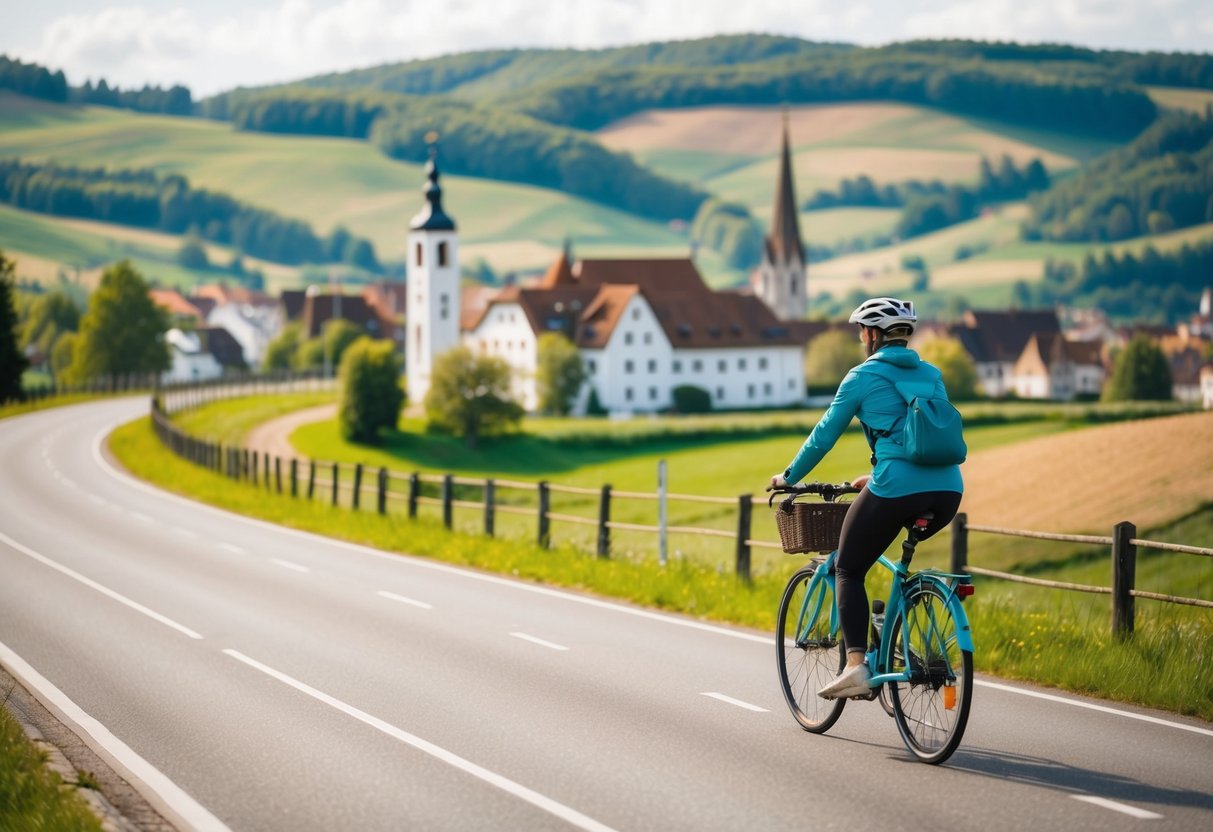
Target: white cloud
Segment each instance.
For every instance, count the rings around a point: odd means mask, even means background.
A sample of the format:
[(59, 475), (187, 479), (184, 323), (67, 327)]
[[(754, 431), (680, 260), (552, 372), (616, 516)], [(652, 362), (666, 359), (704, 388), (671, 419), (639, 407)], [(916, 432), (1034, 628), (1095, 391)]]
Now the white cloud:
[(66, 71), (73, 83), (102, 76), (121, 85), (187, 83), (199, 97), (232, 87), (284, 81), (321, 73), (461, 51), (532, 46), (588, 48), (658, 40), (702, 37), (724, 32), (764, 32), (824, 40), (877, 43), (914, 37), (971, 37), (1128, 46), (1144, 41), (1144, 48), (1206, 48), (1211, 21), (1202, 0), (868, 0), (846, 4), (824, 0), (621, 0), (383, 0), (250, 0), (246, 5), (180, 0), (177, 8), (129, 5), (62, 15), (42, 28), (40, 47), (10, 51)]

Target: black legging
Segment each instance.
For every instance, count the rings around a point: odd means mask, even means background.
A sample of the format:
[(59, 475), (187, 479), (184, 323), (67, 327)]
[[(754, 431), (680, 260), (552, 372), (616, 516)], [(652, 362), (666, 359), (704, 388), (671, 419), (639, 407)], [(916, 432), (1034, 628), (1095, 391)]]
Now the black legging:
[(866, 574), (903, 529), (924, 513), (930, 512), (935, 515), (919, 539), (928, 538), (947, 525), (954, 517), (959, 507), (962, 494), (949, 491), (924, 492), (896, 498), (881, 498), (865, 487), (855, 499), (844, 520), (836, 564), (836, 592), (843, 638), (848, 651), (866, 652), (869, 615), (868, 599), (864, 583)]

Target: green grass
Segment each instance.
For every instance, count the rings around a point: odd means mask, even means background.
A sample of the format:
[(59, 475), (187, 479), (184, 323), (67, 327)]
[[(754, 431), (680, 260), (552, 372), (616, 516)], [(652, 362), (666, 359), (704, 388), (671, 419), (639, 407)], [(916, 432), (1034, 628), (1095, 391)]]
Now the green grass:
[(43, 832), (101, 832), (101, 823), (82, 800), (65, 787), (60, 776), (46, 767), (46, 755), (30, 742), (19, 724), (4, 707), (0, 704), (0, 828), (7, 830), (39, 830)]
[[(443, 529), (428, 506), (417, 520), (405, 523), (401, 507), (393, 502), (386, 517), (273, 494), (248, 484), (238, 484), (173, 457), (157, 441), (146, 418), (122, 427), (111, 438), (111, 449), (133, 473), (170, 490), (218, 506), (285, 525), (393, 551), (418, 555), (709, 619), (771, 631), (782, 585), (804, 558), (771, 554), (760, 566), (757, 557), (751, 584), (733, 577), (729, 562), (698, 559), (675, 550), (667, 567), (657, 565), (652, 535), (643, 539), (614, 534), (611, 559), (593, 558), (584, 537), (555, 523), (553, 550), (542, 550), (527, 540), (534, 535), (533, 517), (506, 529), (499, 522), (497, 539), (480, 536), (478, 511), (456, 510), (454, 532)], [(978, 578), (978, 594), (968, 603), (977, 643), (978, 670), (1213, 720), (1213, 631), (1208, 616), (1190, 615), (1188, 609), (1138, 603), (1137, 635), (1123, 643), (1110, 639), (1107, 599), (1019, 586)], [(594, 461), (575, 472), (591, 480), (613, 466), (612, 473), (643, 486), (634, 464), (650, 471), (653, 460), (647, 452), (617, 462)], [(787, 440), (755, 439), (737, 443), (743, 452), (736, 458), (720, 456), (727, 444), (700, 451), (719, 460), (715, 470), (730, 472), (747, 457), (768, 457), (764, 443)], [(1010, 424), (974, 430), (977, 446), (1022, 438), (1026, 424)], [(916, 566), (945, 565), (947, 540), (937, 538), (920, 547)], [(875, 572), (868, 583), (872, 598), (887, 592), (886, 578)], [(823, 478), (843, 477), (846, 462), (821, 471)], [(1054, 418), (1052, 429), (1065, 429), (1067, 422)], [(1033, 427), (1049, 429), (1049, 421), (1033, 423)]]

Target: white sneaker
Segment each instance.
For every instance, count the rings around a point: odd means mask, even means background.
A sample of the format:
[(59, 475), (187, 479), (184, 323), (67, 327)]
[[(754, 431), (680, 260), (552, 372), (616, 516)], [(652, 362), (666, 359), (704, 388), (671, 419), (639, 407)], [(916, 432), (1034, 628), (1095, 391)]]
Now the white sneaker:
[(825, 699), (833, 699), (846, 698), (865, 695), (871, 691), (868, 682), (870, 678), (870, 673), (866, 665), (862, 664), (847, 668), (836, 678), (830, 683), (818, 691), (818, 696)]

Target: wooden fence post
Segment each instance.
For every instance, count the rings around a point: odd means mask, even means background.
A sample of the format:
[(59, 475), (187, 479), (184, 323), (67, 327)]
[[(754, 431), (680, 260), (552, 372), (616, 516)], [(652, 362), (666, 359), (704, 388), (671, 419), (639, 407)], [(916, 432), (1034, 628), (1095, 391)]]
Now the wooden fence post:
[(254, 485), (258, 485), (259, 461), (259, 452), (255, 450), (252, 452), (251, 465), (251, 480)]
[(331, 503), (333, 507), (337, 507), (339, 502), (339, 463), (333, 461), (332, 466), (331, 499)]
[(387, 467), (381, 467), (378, 472), (377, 493), (377, 510), (379, 515), (386, 515), (386, 510), (388, 475)]
[(270, 455), (268, 451), (263, 453), (263, 463), (264, 485), (268, 491), (271, 487), (271, 479), (270, 475), (271, 471), (270, 462)]
[(549, 516), (550, 504), (550, 493), (547, 481), (539, 481), (538, 486), (538, 543), (541, 548), (550, 548), (550, 520)]
[(484, 489), (484, 497), (485, 509), (484, 522), (485, 534), (490, 537), (494, 536), (495, 532), (495, 482), (491, 479), (486, 479)]
[(967, 513), (958, 513), (953, 520), (951, 526), (951, 552), (950, 571), (956, 574), (963, 574), (967, 569), (967, 558), (968, 538)]
[(1120, 522), (1114, 528), (1112, 550), (1113, 582), (1112, 631), (1116, 638), (1125, 638), (1133, 634), (1134, 628), (1134, 598), (1131, 593), (1135, 584), (1136, 546), (1129, 542), (1136, 536), (1136, 526), (1129, 522)]
[(610, 542), (610, 533), (609, 524), (610, 520), (611, 486), (607, 484), (602, 486), (600, 499), (598, 523), (597, 548), (597, 557), (602, 558), (609, 558)]
[(362, 463), (356, 463), (354, 473), (354, 481), (352, 499), (352, 508), (356, 510), (360, 508), (360, 494), (362, 482), (363, 470)]
[(442, 500), (442, 515), (444, 528), (452, 529), (453, 517), (453, 509), (452, 505), (453, 493), (453, 478), (451, 474), (443, 475), (441, 496)]
[(293, 457), (290, 461), (289, 473), (290, 479), (290, 493), (293, 498), (298, 498), (298, 460)]
[(417, 515), (418, 499), (420, 482), (418, 473), (414, 472), (409, 476), (408, 505), (408, 518), (415, 519)]
[(751, 536), (752, 514), (752, 494), (744, 494), (739, 496), (738, 509), (739, 509), (736, 548), (736, 575), (748, 583), (751, 579), (751, 547), (748, 542)]
[(277, 494), (281, 495), (283, 491), (282, 484), (282, 477), (281, 458), (278, 456), (274, 456), (274, 471), (275, 489)]
[(309, 459), (309, 469), (307, 491), (307, 497), (309, 501), (314, 498), (316, 475), (316, 463), (314, 459)]

